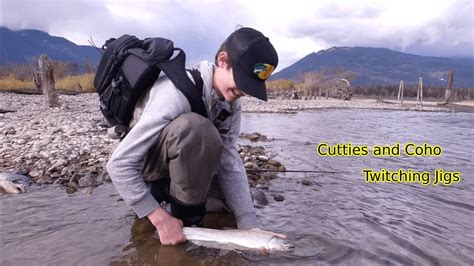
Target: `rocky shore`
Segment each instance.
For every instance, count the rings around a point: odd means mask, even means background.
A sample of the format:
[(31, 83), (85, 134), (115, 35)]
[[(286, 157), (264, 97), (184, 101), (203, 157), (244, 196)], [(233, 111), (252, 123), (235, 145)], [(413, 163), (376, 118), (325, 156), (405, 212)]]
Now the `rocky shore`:
[[(33, 184), (41, 185), (52, 184), (59, 184), (66, 188), (67, 192), (71, 193), (82, 187), (98, 186), (104, 182), (110, 182), (110, 178), (104, 168), (115, 141), (107, 136), (107, 125), (100, 112), (97, 94), (59, 95), (61, 106), (57, 108), (49, 108), (44, 105), (42, 95), (31, 95), (8, 93), (0, 93), (0, 172), (10, 171), (26, 175)], [(246, 167), (249, 171), (249, 182), (251, 186), (264, 183), (276, 177), (276, 173), (265, 173), (260, 171), (267, 169), (277, 170), (285, 168), (280, 163), (272, 159), (265, 151), (263, 147), (254, 147), (245, 145), (239, 147), (239, 152)], [(241, 137), (256, 141), (264, 141), (269, 139), (258, 133), (242, 134)]]
[(353, 99), (349, 101), (345, 101), (337, 99), (327, 99), (301, 100), (277, 99), (270, 99), (266, 102), (261, 101), (254, 98), (244, 97), (242, 105), (242, 110), (246, 112), (273, 113), (295, 113), (299, 111), (325, 109), (366, 109), (389, 110), (423, 111), (434, 112), (450, 112), (454, 110), (450, 107), (438, 106), (436, 102), (425, 102), (421, 105), (416, 103), (416, 101), (404, 101), (403, 105), (395, 101), (386, 101), (371, 99)]
[[(73, 192), (82, 187), (96, 186), (111, 180), (104, 169), (113, 145), (117, 142), (107, 136), (107, 125), (99, 110), (98, 95), (94, 93), (90, 93), (75, 95), (59, 95), (61, 106), (57, 108), (50, 108), (43, 105), (43, 95), (32, 95), (8, 93), (0, 93), (0, 172), (11, 171), (28, 176), (33, 183), (39, 185), (56, 183), (65, 187), (68, 192)], [(276, 100), (270, 99), (267, 103), (245, 97), (243, 101), (243, 112), (265, 112), (292, 113), (303, 110), (311, 110), (325, 108), (358, 108), (425, 111), (451, 111), (450, 108), (440, 107), (433, 103), (418, 105), (408, 102), (403, 105), (397, 103), (383, 102), (367, 99), (360, 99), (345, 101), (333, 99), (311, 100)], [(284, 170), (284, 166), (275, 160), (260, 146), (241, 145), (238, 150), (248, 172), (249, 182), (251, 186), (261, 185), (276, 177), (276, 172)], [(261, 141), (271, 141), (265, 136), (255, 132), (248, 134), (242, 134), (238, 137), (254, 142)]]
[(0, 109), (12, 111), (0, 114), (0, 171), (12, 171), (27, 175), (32, 183), (39, 185), (57, 183), (66, 187), (68, 192), (73, 192), (80, 187), (96, 186), (110, 179), (103, 167), (108, 159), (111, 146), (115, 142), (106, 135), (107, 126), (98, 108), (98, 98), (96, 94), (84, 94), (75, 96), (59, 95), (61, 104), (60, 108), (49, 108), (44, 105), (42, 95), (24, 95), (8, 93), (0, 93)]

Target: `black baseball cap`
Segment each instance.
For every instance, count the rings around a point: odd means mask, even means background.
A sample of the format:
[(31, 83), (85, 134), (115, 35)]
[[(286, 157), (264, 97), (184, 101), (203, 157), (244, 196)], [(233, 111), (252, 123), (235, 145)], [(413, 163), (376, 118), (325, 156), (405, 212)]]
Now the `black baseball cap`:
[(271, 74), (278, 64), (278, 56), (276, 51), (268, 39), (260, 32), (252, 28), (244, 27), (235, 31), (225, 40), (224, 44), (231, 59), (234, 80), (238, 89), (249, 95), (265, 101), (267, 100), (267, 94), (265, 81)]

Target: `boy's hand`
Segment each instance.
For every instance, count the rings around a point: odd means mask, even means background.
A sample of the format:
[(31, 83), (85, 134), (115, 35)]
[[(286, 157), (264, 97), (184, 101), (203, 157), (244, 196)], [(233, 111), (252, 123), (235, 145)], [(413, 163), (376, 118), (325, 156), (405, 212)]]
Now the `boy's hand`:
[(163, 245), (176, 245), (185, 242), (186, 240), (182, 229), (183, 225), (182, 221), (171, 216), (166, 211), (161, 208), (157, 208), (156, 210), (151, 213), (147, 216), (148, 218), (157, 229), (159, 235), (160, 241)]

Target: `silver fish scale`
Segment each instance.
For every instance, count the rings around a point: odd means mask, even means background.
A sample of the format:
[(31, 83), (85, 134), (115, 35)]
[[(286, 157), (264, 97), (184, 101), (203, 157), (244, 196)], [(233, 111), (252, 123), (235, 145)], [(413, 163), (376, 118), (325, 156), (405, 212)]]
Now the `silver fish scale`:
[(215, 248), (230, 249), (253, 250), (264, 249), (270, 251), (288, 251), (294, 247), (284, 240), (277, 237), (272, 233), (270, 232), (254, 230), (219, 230), (203, 228), (184, 227), (183, 232), (187, 239), (195, 244)]

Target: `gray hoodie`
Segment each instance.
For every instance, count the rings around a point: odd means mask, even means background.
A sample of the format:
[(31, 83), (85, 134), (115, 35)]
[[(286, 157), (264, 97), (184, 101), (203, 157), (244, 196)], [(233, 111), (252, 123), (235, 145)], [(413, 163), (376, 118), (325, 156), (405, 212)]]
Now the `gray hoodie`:
[[(191, 107), (185, 96), (164, 76), (160, 76), (154, 84), (147, 95), (138, 103), (134, 113), (134, 118), (131, 123), (133, 127), (126, 137), (117, 146), (107, 164), (107, 170), (118, 192), (140, 218), (146, 216), (160, 206), (151, 194), (143, 179), (142, 173), (146, 154), (150, 147), (157, 142), (161, 130), (170, 122), (182, 114), (191, 112)], [(224, 150), (218, 165), (217, 172), (220, 186), (228, 204), (235, 216), (239, 229), (248, 229), (258, 227), (255, 211), (251, 199), (245, 169), (237, 151), (236, 142), (240, 129), (241, 113), (240, 100), (230, 103), (219, 99), (213, 87), (213, 64), (203, 60), (197, 67), (201, 74), (204, 83), (202, 99), (208, 113), (208, 117), (212, 122), (223, 108), (232, 113), (222, 124), (216, 125), (224, 145)]]

